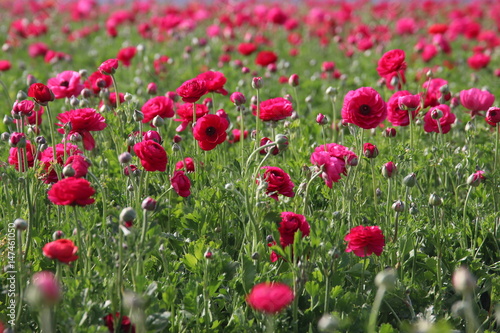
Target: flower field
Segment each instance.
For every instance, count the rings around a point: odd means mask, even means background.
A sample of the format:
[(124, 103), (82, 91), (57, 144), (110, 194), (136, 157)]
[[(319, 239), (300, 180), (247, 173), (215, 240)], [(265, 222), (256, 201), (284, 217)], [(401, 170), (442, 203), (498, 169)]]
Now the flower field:
[(222, 0), (177, 4), (134, 0), (123, 2), (25, 0), (0, 3), (4, 16), (0, 22), (3, 45), (0, 54), (0, 104), (4, 121), (0, 127), (0, 251), (1, 255), (0, 332), (383, 332), (498, 332), (500, 328), (500, 7), (495, 1), (307, 1), (290, 3)]

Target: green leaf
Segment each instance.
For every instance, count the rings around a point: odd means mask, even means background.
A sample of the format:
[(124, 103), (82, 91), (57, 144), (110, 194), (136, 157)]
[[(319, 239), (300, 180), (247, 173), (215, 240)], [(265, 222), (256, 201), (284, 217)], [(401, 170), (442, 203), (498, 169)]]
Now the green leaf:
[(385, 323), (380, 326), (379, 333), (394, 333), (396, 332), (394, 328), (389, 324)]
[(196, 267), (198, 262), (197, 258), (193, 255), (189, 253), (187, 253), (182, 260), (187, 267), (189, 269), (192, 271), (196, 270)]

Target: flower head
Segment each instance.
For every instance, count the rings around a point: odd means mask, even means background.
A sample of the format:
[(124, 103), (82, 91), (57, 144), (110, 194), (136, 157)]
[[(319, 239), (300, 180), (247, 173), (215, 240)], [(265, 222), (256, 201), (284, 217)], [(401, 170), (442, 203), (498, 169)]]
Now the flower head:
[(179, 195), (183, 197), (187, 197), (191, 194), (190, 190), (191, 184), (189, 179), (182, 170), (177, 170), (173, 173), (175, 174), (170, 178), (171, 184), (173, 188), (176, 192)]
[(94, 109), (90, 108), (81, 109), (71, 110), (60, 114), (56, 117), (61, 123), (55, 124), (61, 127), (58, 132), (63, 134), (67, 132), (63, 127), (68, 123), (71, 125), (71, 130), (67, 133), (67, 137), (74, 133), (79, 133), (83, 140), (83, 145), (86, 150), (91, 150), (95, 148), (95, 141), (90, 131), (101, 131), (108, 126), (105, 122), (105, 118)]
[(181, 97), (184, 102), (189, 103), (194, 103), (200, 99), (204, 95), (209, 92), (205, 81), (199, 78), (195, 78), (184, 82), (180, 87), (176, 89), (177, 94)]
[(73, 71), (64, 71), (56, 76), (55, 78), (50, 78), (47, 83), (47, 85), (52, 91), (56, 99), (66, 98), (67, 97), (78, 96), (85, 86), (80, 82), (80, 73)]
[(215, 148), (219, 144), (223, 143), (226, 139), (227, 135), (226, 131), (230, 123), (225, 119), (216, 115), (209, 114), (199, 119), (193, 129), (193, 133), (194, 137), (198, 142), (200, 148), (207, 151)]
[(248, 296), (247, 297), (247, 301), (250, 306), (256, 310), (269, 314), (275, 314), (281, 311), (293, 301), (294, 297), (292, 289), (288, 286), (281, 283), (262, 283), (253, 287)]
[(342, 109), (342, 117), (347, 123), (351, 123), (365, 129), (371, 129), (377, 127), (380, 123), (384, 121), (387, 115), (387, 107), (385, 102), (377, 91), (370, 87), (364, 87), (348, 92), (344, 99), (344, 103)]
[(160, 144), (152, 140), (146, 140), (136, 143), (133, 148), (135, 153), (141, 160), (141, 164), (146, 171), (159, 171), (164, 172), (166, 169), (166, 165), (168, 160), (166, 151)]
[(95, 191), (87, 180), (82, 178), (69, 177), (56, 182), (48, 192), (48, 197), (50, 201), (57, 205), (85, 206), (94, 203), (95, 199), (91, 198)]
[(44, 255), (49, 258), (57, 260), (63, 263), (68, 263), (74, 261), (78, 259), (76, 253), (78, 249), (71, 240), (67, 239), (58, 239), (54, 241), (46, 244), (45, 244), (42, 250)]
[(264, 121), (276, 121), (284, 119), (292, 115), (293, 110), (293, 106), (291, 102), (286, 99), (281, 97), (277, 97), (272, 99), (266, 100), (260, 103), (260, 109), (259, 118)]
[(345, 236), (344, 240), (348, 242), (346, 252), (354, 252), (355, 255), (359, 257), (365, 257), (370, 255), (374, 253), (378, 256), (380, 256), (382, 252), (385, 245), (385, 238), (381, 230), (378, 226), (358, 226), (351, 229), (348, 235)]
[[(285, 171), (278, 167), (265, 166), (260, 169), (265, 169), (264, 173), (261, 177), (267, 184), (266, 193), (272, 198), (278, 201), (278, 193), (287, 197), (294, 197), (295, 195), (293, 190), (294, 184), (291, 180), (289, 175)], [(258, 184), (260, 182), (258, 178), (257, 180)]]

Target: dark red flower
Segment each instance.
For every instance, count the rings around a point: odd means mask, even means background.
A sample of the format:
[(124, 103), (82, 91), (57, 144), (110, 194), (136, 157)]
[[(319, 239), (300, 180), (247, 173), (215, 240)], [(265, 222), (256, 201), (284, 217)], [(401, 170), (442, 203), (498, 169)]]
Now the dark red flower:
[(85, 206), (94, 203), (95, 199), (91, 198), (91, 197), (95, 192), (88, 181), (82, 178), (69, 177), (56, 182), (48, 192), (48, 197), (50, 201), (57, 205)]
[(370, 87), (363, 87), (348, 92), (345, 97), (342, 109), (342, 117), (347, 123), (351, 123), (365, 129), (371, 129), (376, 127), (386, 119), (387, 113), (387, 107), (385, 102), (377, 91)]
[(248, 296), (247, 297), (247, 301), (250, 306), (256, 310), (269, 314), (275, 314), (281, 311), (290, 304), (291, 304), (294, 298), (292, 289), (287, 285), (280, 283), (262, 283), (253, 287)]
[(195, 164), (193, 159), (189, 157), (184, 158), (186, 159), (180, 161), (176, 163), (175, 168), (177, 170), (184, 170), (189, 173), (195, 171)]
[(381, 230), (378, 226), (358, 226), (351, 229), (348, 235), (345, 236), (344, 240), (348, 243), (347, 247), (346, 252), (354, 252), (355, 255), (359, 257), (365, 257), (370, 255), (374, 253), (378, 256), (380, 256), (382, 252), (385, 245), (385, 238)]
[(303, 215), (290, 212), (282, 212), (281, 215), (282, 220), (281, 221), (278, 230), (280, 233), (280, 243), (283, 248), (293, 244), (295, 235), (296, 232), (301, 231), (303, 237), (309, 236), (310, 231), (310, 227), (306, 219)]
[(496, 126), (499, 122), (500, 124), (500, 108), (498, 107), (492, 107), (487, 110), (485, 118), (486, 122), (492, 126)]
[[(31, 144), (29, 140), (26, 140), (26, 147), (22, 148), (18, 148), (16, 147), (10, 148), (8, 160), (9, 164), (14, 166), (16, 170), (23, 172), (27, 171), (26, 169), (34, 166), (34, 158), (36, 151), (36, 147)], [(23, 150), (26, 151), (26, 161), (25, 159)], [(20, 156), (20, 161), (19, 159)]]
[(208, 114), (197, 121), (193, 129), (193, 133), (194, 137), (198, 142), (200, 148), (207, 151), (215, 148), (219, 144), (223, 143), (226, 139), (227, 136), (226, 131), (230, 123), (225, 119), (216, 115)]
[(198, 75), (197, 78), (205, 81), (208, 92), (212, 92), (219, 93), (225, 96), (229, 93), (224, 88), (224, 84), (225, 84), (227, 80), (223, 73), (215, 71), (208, 71)]
[(29, 87), (28, 92), (28, 96), (33, 98), (38, 104), (45, 106), (49, 103), (48, 102), (54, 101), (55, 97), (53, 93), (48, 87), (41, 83), (34, 83)]
[(363, 153), (365, 157), (369, 158), (373, 158), (377, 157), (379, 153), (378, 148), (374, 145), (370, 143), (365, 143), (363, 147)]
[(204, 95), (208, 92), (207, 86), (204, 80), (197, 78), (195, 78), (184, 82), (180, 87), (176, 89), (177, 94), (181, 97), (184, 102), (189, 103), (193, 103), (197, 101)]
[(173, 188), (177, 194), (183, 197), (187, 197), (191, 194), (190, 191), (191, 184), (189, 179), (182, 170), (177, 170), (173, 173), (175, 174), (170, 178), (171, 184)]
[[(130, 318), (126, 316), (122, 316), (122, 318), (118, 332), (123, 333), (134, 333), (136, 332), (135, 325), (132, 325)], [(112, 314), (107, 314), (103, 319), (110, 333), (115, 333), (114, 324), (114, 319)], [(116, 312), (114, 317), (119, 318), (121, 313), (117, 312)]]
[[(418, 109), (412, 111), (405, 109), (401, 109), (400, 104), (401, 98), (405, 96), (415, 96), (409, 92), (405, 90), (401, 91), (396, 91), (389, 99), (387, 103), (387, 120), (392, 123), (393, 126), (408, 126), (410, 123), (410, 117), (409, 113), (412, 112), (412, 119), (415, 119), (416, 114), (418, 113)], [(416, 96), (419, 102), (420, 100), (420, 96)]]
[[(262, 155), (266, 155), (270, 149), (272, 155), (276, 155), (279, 153), (279, 149), (277, 145), (276, 145), (273, 147), (264, 148), (258, 152)], [(260, 141), (260, 147), (264, 146), (268, 144), (273, 143), (273, 141), (266, 137), (263, 137)]]
[[(285, 171), (278, 167), (265, 166), (261, 168), (266, 170), (262, 176), (260, 176), (267, 184), (266, 193), (272, 198), (278, 201), (278, 193), (287, 197), (294, 197), (295, 195), (293, 190), (294, 186), (295, 186), (290, 177)], [(256, 182), (259, 183), (259, 177)]]
[(257, 55), (256, 60), (255, 58), (255, 63), (263, 67), (267, 67), (270, 64), (272, 64), (276, 62), (278, 58), (276, 54), (274, 52), (270, 51), (260, 51)]
[[(179, 118), (173, 121), (179, 121), (183, 122), (176, 128), (177, 133), (178, 132), (184, 131), (193, 120), (193, 104), (191, 103), (181, 104), (177, 109), (176, 112)], [(208, 107), (204, 104), (196, 104), (196, 119), (199, 119), (209, 113)]]
[(166, 169), (166, 165), (168, 160), (166, 152), (162, 146), (158, 143), (154, 141), (150, 140), (146, 140), (138, 143), (134, 145), (134, 151), (136, 155), (140, 158), (142, 167), (143, 166), (146, 171), (159, 171), (164, 172)]
[(71, 240), (67, 239), (58, 239), (54, 241), (45, 244), (42, 250), (44, 255), (45, 256), (51, 259), (55, 259), (63, 263), (69, 263), (78, 259), (76, 253), (78, 249)]
[(63, 127), (69, 122), (71, 126), (71, 130), (68, 132), (63, 128), (58, 129), (58, 132), (62, 134), (67, 134), (67, 138), (74, 133), (78, 133), (82, 136), (84, 148), (87, 150), (91, 150), (95, 148), (95, 141), (90, 131), (100, 131), (107, 127), (104, 117), (91, 108), (80, 109), (72, 110), (59, 114), (57, 118), (61, 123), (55, 124), (58, 126)]
[(164, 118), (169, 118), (173, 117), (175, 113), (173, 107), (173, 101), (165, 96), (158, 96), (150, 99), (142, 106), (141, 110), (144, 115), (144, 120), (143, 118), (142, 123), (147, 123), (153, 120), (157, 116)]

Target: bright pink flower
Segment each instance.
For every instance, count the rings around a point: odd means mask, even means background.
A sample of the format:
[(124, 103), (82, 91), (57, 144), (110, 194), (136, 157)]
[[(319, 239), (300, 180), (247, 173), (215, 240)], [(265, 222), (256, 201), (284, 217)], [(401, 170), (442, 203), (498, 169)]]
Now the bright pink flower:
[[(276, 155), (279, 153), (279, 149), (276, 144), (274, 147), (270, 147), (262, 149), (258, 152), (262, 155), (266, 155), (270, 149), (272, 155)], [(273, 141), (266, 137), (263, 137), (260, 141), (260, 147), (264, 146), (268, 144), (273, 143)]]
[(173, 101), (165, 96), (158, 96), (150, 99), (142, 106), (141, 110), (144, 115), (144, 120), (143, 118), (142, 123), (147, 123), (153, 120), (157, 116), (163, 118), (169, 118), (173, 117), (175, 113), (173, 107)]
[(173, 188), (177, 194), (183, 197), (187, 197), (191, 194), (190, 190), (191, 184), (189, 179), (182, 170), (176, 170), (175, 172), (174, 170), (174, 175), (170, 178), (171, 184)]
[[(433, 132), (440, 133), (438, 124), (438, 120), (441, 127), (442, 134), (445, 134), (449, 132), (451, 128), (451, 125), (455, 122), (456, 118), (455, 114), (451, 113), (449, 105), (442, 104), (431, 108), (424, 116), (424, 130), (427, 132)], [(442, 117), (435, 119), (433, 117), (433, 112), (439, 110), (442, 112)]]
[(109, 75), (103, 74), (98, 71), (93, 72), (84, 83), (85, 88), (90, 89), (95, 93), (93, 94), (98, 94), (102, 88), (109, 88), (112, 84), (112, 79)]
[(486, 122), (492, 126), (496, 126), (499, 122), (500, 124), (500, 108), (498, 107), (492, 107), (487, 110), (485, 118)]
[[(239, 129), (234, 129), (231, 131), (231, 135), (229, 139), (228, 137), (228, 142), (233, 144), (234, 143), (238, 142), (242, 139), (241, 136), (241, 130)], [(244, 132), (243, 139), (246, 139), (248, 136), (248, 130), (245, 130)]]
[(491, 59), (488, 55), (481, 53), (477, 53), (472, 56), (468, 58), (467, 62), (470, 68), (474, 69), (475, 70), (479, 70), (483, 68), (487, 67)]
[(118, 60), (113, 58), (114, 59), (109, 59), (103, 62), (98, 68), (99, 72), (100, 72), (105, 75), (110, 75), (114, 74), (119, 65)]
[(69, 177), (61, 180), (54, 184), (48, 192), (48, 197), (50, 201), (57, 205), (85, 206), (94, 203), (95, 199), (91, 198), (95, 191), (87, 180), (82, 178)]
[(256, 51), (257, 47), (255, 44), (251, 43), (243, 43), (239, 44), (237, 49), (240, 54), (247, 56), (251, 54)]
[(38, 57), (45, 57), (45, 56), (49, 49), (47, 45), (45, 43), (41, 42), (35, 42), (31, 44), (30, 44), (28, 48), (28, 52), (29, 56), (33, 58)]
[(344, 99), (344, 103), (342, 109), (342, 117), (347, 123), (351, 123), (365, 129), (371, 129), (376, 127), (386, 119), (387, 113), (387, 107), (385, 102), (377, 91), (370, 87), (363, 87), (348, 92)]
[(88, 161), (84, 156), (80, 155), (71, 155), (73, 156), (69, 156), (65, 164), (63, 165), (67, 166), (71, 166), (74, 169), (75, 173), (73, 177), (77, 178), (81, 178), (86, 176), (88, 171), (89, 166), (90, 168), (90, 164)]
[(261, 168), (266, 170), (262, 176), (257, 179), (257, 183), (260, 183), (260, 178), (267, 183), (266, 193), (272, 198), (278, 202), (278, 194), (288, 197), (294, 197), (295, 195), (293, 190), (294, 186), (295, 186), (290, 177), (285, 171), (278, 167), (265, 166)]
[(291, 304), (294, 298), (292, 289), (287, 285), (280, 283), (262, 283), (254, 286), (247, 297), (247, 301), (250, 306), (256, 310), (269, 314), (277, 314), (290, 304)]
[(219, 144), (223, 143), (226, 139), (227, 135), (226, 131), (230, 123), (225, 119), (216, 115), (208, 114), (197, 121), (193, 129), (193, 134), (194, 138), (198, 141), (200, 148), (207, 151), (215, 148)]
[[(177, 133), (183, 131), (188, 127), (189, 123), (193, 122), (193, 103), (186, 103), (178, 106), (176, 112), (179, 118), (173, 121), (179, 121), (183, 122), (176, 128)], [(209, 113), (209, 110), (205, 104), (196, 104), (196, 118), (197, 120)]]
[(475, 187), (479, 186), (480, 184), (486, 180), (486, 178), (484, 175), (485, 172), (481, 170), (479, 170), (469, 176), (467, 180), (467, 184), (470, 186)]
[(321, 70), (324, 72), (334, 72), (335, 68), (335, 63), (332, 61), (326, 61), (322, 63)]
[(175, 170), (184, 170), (189, 173), (195, 171), (195, 164), (193, 159), (189, 157), (184, 158), (186, 159), (180, 161), (176, 163)]
[[(412, 112), (412, 119), (414, 119), (418, 112), (418, 110), (411, 111), (402, 109), (400, 107), (400, 101), (403, 96), (414, 96), (409, 92), (405, 90), (401, 91), (396, 91), (390, 98), (387, 103), (387, 120), (392, 123), (393, 126), (408, 126), (410, 122), (410, 118), (409, 113)], [(416, 95), (417, 98), (420, 102), (420, 96)]]
[(56, 99), (66, 98), (67, 97), (78, 96), (85, 86), (80, 82), (80, 76), (78, 72), (72, 71), (64, 71), (56, 76), (55, 78), (50, 78), (47, 83), (47, 85), (52, 91)]
[[(23, 172), (27, 171), (26, 169), (34, 166), (36, 147), (31, 144), (29, 140), (26, 140), (26, 148), (18, 148), (16, 147), (10, 148), (9, 152), (8, 163), (14, 166), (16, 170)], [(26, 159), (25, 161), (23, 150), (27, 151), (26, 152)], [(20, 160), (18, 159), (20, 154)]]
[(160, 135), (157, 131), (151, 130), (145, 132), (143, 132), (142, 135), (143, 140), (152, 140), (156, 142), (161, 144), (162, 143), (162, 139)]
[(415, 33), (417, 29), (417, 25), (414, 18), (410, 17), (406, 17), (399, 19), (396, 23), (396, 31), (398, 35), (411, 35)]
[(206, 82), (203, 79), (195, 78), (184, 82), (180, 87), (176, 89), (177, 94), (181, 97), (184, 102), (189, 103), (193, 103), (197, 101), (204, 95), (208, 93)]
[(478, 115), (482, 116), (481, 111), (486, 111), (494, 104), (495, 96), (486, 90), (482, 90), (474, 88), (467, 90), (462, 90), (460, 93), (460, 101), (463, 106), (467, 109), (471, 111), (471, 117)]
[(118, 51), (117, 58), (125, 67), (129, 67), (131, 63), (131, 61), (134, 57), (136, 54), (136, 47), (132, 46), (130, 47), (126, 47)]
[(154, 141), (150, 140), (146, 140), (138, 143), (134, 145), (134, 151), (141, 161), (141, 165), (143, 166), (146, 171), (159, 171), (164, 172), (166, 169), (166, 165), (168, 160), (166, 152), (164, 148), (158, 143)]
[(345, 236), (344, 240), (348, 243), (347, 247), (346, 252), (354, 252), (355, 255), (359, 257), (365, 257), (370, 255), (374, 253), (378, 256), (380, 256), (382, 252), (385, 245), (385, 238), (381, 230), (378, 226), (358, 226), (351, 229), (348, 235)]
[(57, 129), (60, 134), (67, 134), (67, 137), (74, 133), (78, 133), (82, 136), (84, 148), (87, 150), (91, 150), (95, 148), (95, 141), (90, 131), (100, 131), (107, 127), (104, 117), (91, 108), (80, 109), (72, 110), (59, 114), (56, 118), (62, 123), (57, 123), (58, 126), (63, 127), (69, 122), (71, 125), (71, 129), (68, 133), (64, 128)]
[(291, 102), (286, 99), (281, 97), (277, 97), (260, 102), (260, 111), (259, 118), (264, 121), (276, 121), (284, 119), (292, 115), (293, 110), (293, 106)]
[(208, 71), (198, 75), (197, 78), (205, 81), (208, 92), (212, 92), (219, 93), (225, 96), (229, 93), (224, 89), (224, 84), (225, 84), (227, 80), (223, 73), (215, 71)]
[(0, 72), (2, 72), (7, 71), (11, 69), (11, 65), (10, 61), (6, 60), (0, 60)]
[(44, 255), (45, 256), (51, 259), (55, 259), (63, 263), (69, 263), (78, 259), (76, 253), (78, 249), (71, 240), (67, 239), (56, 239), (58, 240), (45, 244), (42, 250)]
[(60, 284), (53, 273), (49, 271), (42, 271), (34, 274), (31, 279), (31, 285), (34, 286), (41, 296), (43, 304), (50, 306), (54, 305), (61, 299), (62, 289)]
[(35, 107), (35, 103), (34, 102), (30, 100), (26, 100), (18, 101), (16, 100), (13, 105), (12, 110), (11, 112), (13, 116), (18, 116), (16, 115), (23, 116), (27, 116), (27, 117), (31, 116)]
[(328, 144), (319, 146), (314, 149), (315, 152), (319, 152), (324, 151), (328, 152), (332, 156), (344, 160), (348, 165), (352, 166), (356, 166), (358, 163), (358, 156), (353, 152), (342, 145), (334, 143), (330, 143)]
[(332, 188), (333, 182), (337, 182), (341, 179), (341, 175), (347, 173), (344, 160), (330, 155), (331, 154), (325, 151), (321, 151), (319, 152), (313, 152), (310, 159), (312, 164), (322, 168), (323, 172), (322, 171), (321, 177), (329, 188)]
[(435, 106), (440, 104), (439, 99), (442, 98), (446, 101), (451, 100), (451, 95), (449, 92), (444, 95), (441, 91), (443, 86), (448, 85), (448, 81), (440, 78), (435, 78), (430, 80), (423, 83), (423, 87), (426, 91), (421, 93), (424, 97), (424, 108), (427, 108), (429, 106)]
[(407, 67), (405, 60), (405, 52), (399, 49), (395, 49), (387, 52), (379, 59), (378, 64), (377, 71), (379, 75), (385, 79), (387, 87), (390, 89), (394, 89), (391, 83), (392, 79), (395, 77), (399, 78), (398, 85), (399, 89), (406, 82), (405, 75), (405, 71)]

